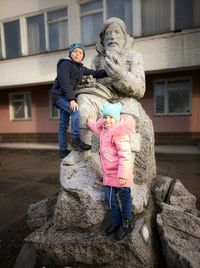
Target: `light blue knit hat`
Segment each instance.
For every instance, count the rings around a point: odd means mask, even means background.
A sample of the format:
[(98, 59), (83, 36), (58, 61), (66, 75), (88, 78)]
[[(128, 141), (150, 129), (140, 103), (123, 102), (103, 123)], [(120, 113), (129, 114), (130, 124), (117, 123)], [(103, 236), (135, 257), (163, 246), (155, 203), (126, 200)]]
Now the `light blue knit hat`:
[(107, 102), (103, 105), (102, 109), (102, 113), (103, 117), (107, 115), (111, 116), (117, 121), (121, 120), (120, 119), (120, 114), (122, 110), (122, 104), (120, 102), (116, 103), (111, 103)]
[(76, 43), (71, 44), (69, 48), (68, 47), (69, 55), (71, 55), (72, 51), (77, 48), (78, 48), (82, 49), (83, 53), (83, 60), (85, 56), (85, 50), (84, 46), (80, 43), (78, 42), (74, 42)]

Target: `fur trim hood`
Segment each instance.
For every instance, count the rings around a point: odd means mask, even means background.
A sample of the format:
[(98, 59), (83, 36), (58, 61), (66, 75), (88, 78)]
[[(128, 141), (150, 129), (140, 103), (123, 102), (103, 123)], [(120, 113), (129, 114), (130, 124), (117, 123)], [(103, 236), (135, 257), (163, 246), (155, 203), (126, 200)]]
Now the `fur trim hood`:
[[(135, 131), (135, 119), (130, 117), (130, 116), (125, 115), (121, 115), (120, 121), (116, 123), (116, 124), (111, 127), (112, 129), (113, 135), (121, 136), (125, 134), (127, 134), (131, 135), (131, 133)], [(103, 131), (103, 118), (101, 118), (96, 122), (96, 126), (99, 131)], [(106, 132), (106, 129), (105, 130)]]

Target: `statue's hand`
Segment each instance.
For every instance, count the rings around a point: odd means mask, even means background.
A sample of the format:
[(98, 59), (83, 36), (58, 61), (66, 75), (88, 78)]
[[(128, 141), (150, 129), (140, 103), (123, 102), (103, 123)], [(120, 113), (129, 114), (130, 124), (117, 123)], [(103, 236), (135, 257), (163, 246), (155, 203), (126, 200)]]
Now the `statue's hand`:
[(109, 53), (110, 54), (106, 54), (105, 59), (105, 65), (104, 67), (109, 77), (110, 76), (113, 80), (117, 80), (121, 79), (124, 75), (125, 68), (124, 67), (120, 58), (117, 54), (113, 54)]

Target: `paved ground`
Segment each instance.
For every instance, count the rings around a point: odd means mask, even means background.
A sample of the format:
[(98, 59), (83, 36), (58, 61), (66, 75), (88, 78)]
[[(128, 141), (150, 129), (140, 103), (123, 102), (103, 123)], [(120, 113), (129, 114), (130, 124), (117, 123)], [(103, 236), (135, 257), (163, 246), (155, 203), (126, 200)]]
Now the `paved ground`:
[[(0, 230), (1, 230), (14, 221), (26, 213), (28, 206), (32, 203), (43, 199), (48, 196), (52, 195), (60, 190), (59, 177), (59, 171), (60, 163), (58, 159), (58, 154), (57, 150), (49, 150), (47, 146), (45, 150), (21, 149), (6, 149), (0, 148), (0, 219)], [(166, 175), (181, 180), (188, 190), (197, 196), (200, 201), (200, 157), (194, 150), (194, 153), (169, 154), (159, 153), (156, 154), (157, 166), (157, 174)]]
[[(59, 173), (60, 163), (56, 146), (51, 147), (50, 151), (48, 146), (36, 145), (30, 149), (28, 145), (24, 145), (23, 149), (16, 148), (8, 149), (0, 147), (0, 268), (7, 268), (13, 267), (14, 260), (18, 253), (23, 243), (23, 239), (28, 235), (29, 231), (26, 225), (26, 215), (28, 207), (32, 202), (36, 202), (57, 192), (60, 190), (59, 177)], [(163, 148), (157, 148), (156, 158), (157, 166), (157, 174), (166, 175), (176, 179), (180, 179), (187, 189), (197, 197), (197, 205), (200, 210), (200, 154), (197, 148), (180, 148), (173, 150), (169, 148), (163, 152)]]

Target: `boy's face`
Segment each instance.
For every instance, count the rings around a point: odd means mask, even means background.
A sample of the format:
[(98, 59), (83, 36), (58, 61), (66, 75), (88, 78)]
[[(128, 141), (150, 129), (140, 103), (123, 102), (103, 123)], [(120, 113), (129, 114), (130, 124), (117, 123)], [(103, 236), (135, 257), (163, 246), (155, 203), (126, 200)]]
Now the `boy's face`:
[(115, 124), (116, 124), (116, 119), (111, 116), (107, 115), (103, 117), (103, 126), (106, 128), (111, 126)]
[(84, 56), (83, 51), (81, 48), (75, 48), (71, 53), (71, 55), (70, 55), (73, 61), (79, 63), (81, 63), (83, 59)]

